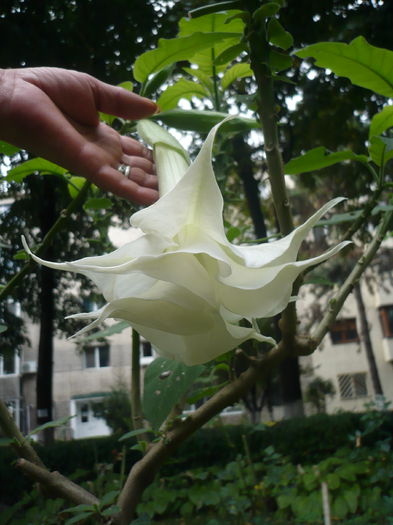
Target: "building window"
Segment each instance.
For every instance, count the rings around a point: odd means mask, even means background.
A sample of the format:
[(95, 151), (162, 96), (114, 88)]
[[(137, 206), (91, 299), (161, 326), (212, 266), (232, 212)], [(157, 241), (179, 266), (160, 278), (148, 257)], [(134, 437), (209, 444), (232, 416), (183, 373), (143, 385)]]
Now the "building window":
[(383, 333), (384, 337), (393, 337), (393, 305), (387, 305), (380, 308), (379, 311), (382, 328)]
[(106, 367), (110, 366), (110, 350), (109, 345), (97, 345), (85, 349), (84, 354), (85, 364), (85, 368), (99, 368)]
[(331, 340), (333, 344), (340, 344), (354, 342), (358, 342), (359, 340), (356, 325), (356, 321), (355, 317), (350, 319), (342, 319), (336, 320), (330, 329), (330, 334)]
[(7, 352), (0, 356), (0, 375), (12, 375), (18, 373), (18, 355), (14, 352)]
[(150, 342), (147, 341), (141, 338), (140, 343), (140, 350), (141, 364), (143, 365), (147, 365), (149, 364), (153, 361), (154, 357), (154, 350)]
[(338, 375), (338, 379), (339, 389), (341, 399), (353, 399), (367, 396), (368, 392), (366, 380), (366, 373), (356, 373), (354, 374), (348, 374)]

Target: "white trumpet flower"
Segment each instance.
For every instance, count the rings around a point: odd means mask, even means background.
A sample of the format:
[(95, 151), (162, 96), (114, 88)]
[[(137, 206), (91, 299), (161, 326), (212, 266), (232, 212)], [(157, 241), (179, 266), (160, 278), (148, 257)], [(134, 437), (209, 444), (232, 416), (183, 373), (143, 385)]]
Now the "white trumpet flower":
[(315, 258), (296, 261), (301, 242), (324, 214), (343, 199), (339, 198), (330, 201), (304, 223), (287, 236), (273, 242), (250, 246), (235, 246), (226, 239), (223, 222), (223, 200), (215, 178), (212, 166), (212, 149), (215, 136), (220, 124), (212, 129), (194, 162), (189, 164), (188, 156), (179, 143), (169, 133), (150, 121), (139, 121), (138, 128), (140, 136), (153, 146), (161, 196), (156, 203), (134, 214), (131, 218), (131, 225), (139, 230), (139, 237), (109, 254), (62, 263), (47, 262), (32, 254), (24, 240), (24, 247), (36, 261), (51, 268), (80, 273), (90, 278), (102, 292), (108, 304), (96, 312), (76, 314), (72, 318), (91, 319), (91, 323), (75, 335), (79, 335), (93, 328), (107, 318), (126, 320), (142, 335), (153, 344), (162, 356), (179, 360), (188, 365), (204, 363), (234, 348), (250, 338), (274, 344), (274, 340), (259, 333), (254, 322), (251, 327), (239, 326), (239, 320), (271, 317), (282, 311), (291, 299), (292, 284), (299, 274), (309, 267), (321, 263), (342, 249), (347, 243), (341, 243)]

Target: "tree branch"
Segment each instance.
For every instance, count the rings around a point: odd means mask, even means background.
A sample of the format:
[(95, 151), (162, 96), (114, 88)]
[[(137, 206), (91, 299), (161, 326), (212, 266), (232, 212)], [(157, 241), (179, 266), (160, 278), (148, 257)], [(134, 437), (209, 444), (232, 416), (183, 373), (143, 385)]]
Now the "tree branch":
[(45, 466), (30, 443), (21, 433), (14, 419), (11, 415), (4, 402), (0, 399), (0, 426), (6, 436), (12, 440), (11, 445), (19, 457), (27, 459), (30, 462), (42, 468), (45, 468)]
[(387, 212), (382, 218), (375, 236), (363, 255), (360, 258), (334, 298), (330, 300), (328, 310), (311, 336), (311, 345), (314, 349), (319, 345), (337, 316), (349, 294), (352, 292), (354, 286), (358, 281), (368, 266), (378, 250), (388, 230), (393, 217), (393, 212)]
[(49, 489), (49, 493), (54, 494), (67, 500), (74, 504), (83, 504), (96, 505), (100, 502), (94, 495), (82, 488), (63, 476), (58, 472), (51, 472), (25, 459), (18, 459), (16, 463), (16, 467), (21, 470), (32, 479)]

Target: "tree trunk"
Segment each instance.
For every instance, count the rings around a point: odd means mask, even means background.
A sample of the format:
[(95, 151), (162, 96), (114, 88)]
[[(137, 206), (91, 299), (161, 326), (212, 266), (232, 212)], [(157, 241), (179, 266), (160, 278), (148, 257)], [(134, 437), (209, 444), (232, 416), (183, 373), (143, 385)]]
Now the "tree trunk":
[(376, 362), (368, 325), (367, 316), (360, 285), (359, 282), (354, 287), (354, 294), (359, 314), (361, 340), (364, 344), (374, 392), (375, 395), (383, 396), (383, 391)]
[[(251, 158), (251, 148), (244, 139), (243, 135), (236, 135), (233, 140), (234, 149), (233, 155), (238, 167), (238, 174), (242, 180), (245, 194), (249, 210), (253, 223), (256, 238), (267, 238), (267, 231), (264, 217), (260, 202), (258, 183), (253, 174), (253, 164)], [(284, 417), (287, 418), (304, 416), (304, 409), (300, 384), (300, 372), (298, 358), (289, 358), (284, 361), (279, 370), (281, 393), (284, 405)]]
[[(54, 304), (54, 293), (55, 283), (53, 270), (45, 267), (40, 267), (40, 283), (41, 287), (40, 296), (40, 308), (41, 314), (38, 349), (38, 359), (36, 393), (37, 409), (37, 424), (41, 425), (54, 419), (52, 410), (53, 400), (53, 344), (54, 322), (55, 311)], [(54, 223), (56, 217), (55, 206), (55, 194), (53, 186), (54, 182), (53, 177), (43, 176), (41, 183), (42, 195), (40, 221), (42, 238)], [(42, 439), (45, 445), (54, 440), (54, 429), (50, 428), (43, 431)], [(51, 249), (49, 248), (45, 254), (45, 258), (51, 258)]]

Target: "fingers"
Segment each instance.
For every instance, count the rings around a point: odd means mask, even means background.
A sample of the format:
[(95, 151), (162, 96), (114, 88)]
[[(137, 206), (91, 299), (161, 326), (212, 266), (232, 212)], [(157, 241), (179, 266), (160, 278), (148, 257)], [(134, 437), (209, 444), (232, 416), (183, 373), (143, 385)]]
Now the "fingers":
[[(131, 179), (126, 177), (117, 170), (108, 166), (104, 166), (95, 177), (90, 177), (91, 182), (97, 182), (100, 187), (105, 190), (114, 193), (120, 197), (142, 205), (149, 205), (154, 203), (159, 198), (158, 190), (151, 186), (141, 186), (138, 182)], [(153, 175), (147, 176), (145, 177), (154, 177)]]
[(153, 156), (152, 151), (136, 140), (125, 136), (120, 137), (122, 148), (124, 153), (128, 155), (137, 156), (143, 157), (153, 162)]
[(94, 78), (90, 77), (91, 86), (94, 92), (95, 97), (98, 110), (113, 115), (128, 119), (139, 119), (147, 117), (157, 112), (159, 108), (156, 103), (144, 97), (142, 97), (123, 88), (109, 85)]

